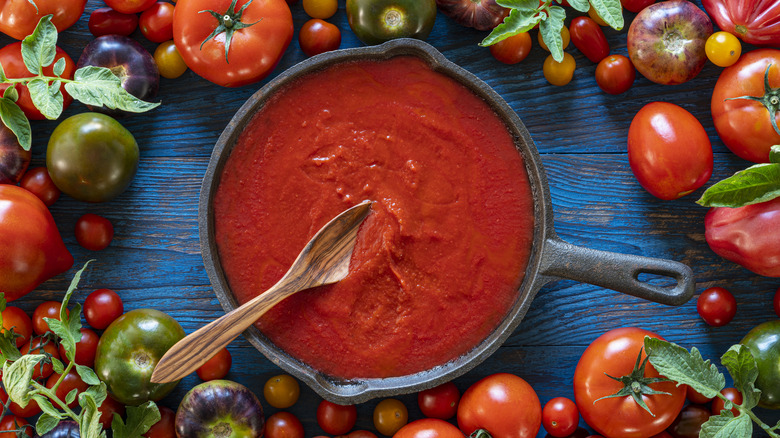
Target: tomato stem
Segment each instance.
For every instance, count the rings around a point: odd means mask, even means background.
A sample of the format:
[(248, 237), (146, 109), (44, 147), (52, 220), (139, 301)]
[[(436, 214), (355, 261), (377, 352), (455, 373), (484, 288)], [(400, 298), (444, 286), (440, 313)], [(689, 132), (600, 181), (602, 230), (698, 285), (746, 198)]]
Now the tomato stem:
[(606, 376), (624, 384), (623, 388), (614, 394), (602, 397), (594, 401), (594, 404), (603, 399), (624, 397), (631, 396), (638, 405), (648, 412), (651, 416), (656, 417), (644, 401), (644, 396), (655, 395), (672, 395), (669, 393), (652, 389), (649, 385), (656, 383), (669, 381), (669, 379), (661, 377), (645, 377), (645, 370), (648, 360), (647, 356), (643, 361), (642, 356), (643, 349), (641, 348), (634, 367), (630, 374), (620, 377), (614, 377), (605, 373)]
[(218, 13), (212, 10), (203, 10), (199, 13), (208, 12), (217, 20), (218, 24), (207, 38), (201, 43), (200, 48), (202, 50), (203, 45), (210, 40), (215, 38), (219, 34), (225, 33), (225, 62), (229, 63), (228, 57), (230, 45), (235, 32), (241, 29), (257, 24), (261, 19), (253, 23), (248, 24), (241, 21), (245, 9), (251, 4), (253, 0), (248, 0), (237, 12), (235, 8), (238, 0), (232, 0), (230, 5), (227, 11), (223, 13)]
[(771, 125), (777, 134), (780, 135), (780, 127), (778, 127), (776, 120), (776, 116), (780, 108), (780, 87), (776, 88), (772, 88), (769, 83), (769, 71), (773, 64), (769, 64), (765, 70), (764, 79), (764, 96), (742, 96), (724, 99), (727, 100), (732, 100), (743, 99), (752, 100), (760, 103), (768, 110)]

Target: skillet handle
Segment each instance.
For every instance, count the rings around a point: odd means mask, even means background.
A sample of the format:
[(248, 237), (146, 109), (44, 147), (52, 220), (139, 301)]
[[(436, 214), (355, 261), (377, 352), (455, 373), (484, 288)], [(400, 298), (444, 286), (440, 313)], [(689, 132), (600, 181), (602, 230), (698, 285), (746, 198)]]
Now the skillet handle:
[[(694, 295), (695, 283), (691, 268), (684, 264), (669, 260), (590, 249), (570, 244), (556, 237), (552, 237), (545, 240), (544, 261), (541, 270), (541, 274), (579, 281), (607, 288), (645, 299), (663, 304), (677, 306), (686, 303)], [(677, 282), (673, 287), (662, 287), (640, 281), (638, 277), (644, 273), (671, 277)]]

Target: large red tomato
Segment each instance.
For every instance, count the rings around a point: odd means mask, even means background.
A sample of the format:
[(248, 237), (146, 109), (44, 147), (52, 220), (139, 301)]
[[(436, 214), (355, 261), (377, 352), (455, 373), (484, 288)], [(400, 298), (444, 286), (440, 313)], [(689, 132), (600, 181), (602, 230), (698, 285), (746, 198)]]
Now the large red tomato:
[[(609, 398), (603, 398), (617, 393), (624, 388), (624, 384), (610, 377), (619, 378), (633, 373), (639, 354), (643, 363), (646, 356), (643, 350), (645, 336), (662, 339), (654, 333), (638, 328), (619, 328), (605, 333), (590, 344), (581, 357), (574, 374), (574, 393), (577, 406), (585, 422), (602, 435), (614, 438), (645, 438), (660, 433), (672, 423), (682, 408), (686, 398), (686, 386), (676, 386), (675, 382), (669, 381), (649, 384), (651, 389), (670, 394), (641, 395), (652, 415), (638, 404), (631, 395)], [(658, 378), (660, 374), (647, 362), (643, 372), (639, 370), (634, 377)]]
[(493, 438), (523, 438), (536, 437), (541, 425), (542, 409), (537, 395), (531, 386), (524, 380), (516, 375), (505, 373), (498, 373), (485, 377), (468, 388), (461, 398), (457, 413), (457, 422), (459, 427), (467, 436), (479, 429), (486, 429)]
[(36, 0), (32, 2), (28, 0), (4, 0), (0, 5), (0, 31), (18, 40), (22, 40), (33, 32), (41, 18), (49, 14), (53, 15), (51, 21), (60, 33), (77, 22), (84, 10), (87, 0)]
[(770, 88), (780, 87), (780, 50), (772, 49), (760, 49), (743, 54), (735, 64), (724, 69), (717, 81), (712, 95), (711, 111), (715, 127), (721, 139), (728, 148), (741, 158), (755, 162), (768, 162), (771, 145), (780, 144), (780, 135), (771, 124), (773, 120), (780, 125), (780, 118), (774, 109), (768, 110), (762, 102), (750, 99), (732, 99), (738, 97), (749, 96), (767, 100), (770, 106), (777, 108), (777, 103), (771, 104), (777, 98), (775, 90), (765, 90), (765, 75), (768, 69), (768, 82)]
[(393, 438), (463, 438), (464, 436), (459, 429), (446, 421), (434, 418), (424, 418), (412, 422), (405, 425), (393, 435)]
[[(179, 0), (174, 9), (173, 30), (175, 45), (188, 67), (203, 78), (222, 86), (233, 87), (249, 84), (263, 79), (274, 69), (292, 40), (293, 32), (292, 14), (285, 0), (254, 0), (250, 3), (244, 0)], [(218, 29), (217, 34), (212, 37), (212, 33)]]
[(711, 18), (715, 21), (719, 28), (740, 37), (744, 41), (750, 44), (780, 46), (780, 2), (773, 0), (702, 0), (702, 4)]

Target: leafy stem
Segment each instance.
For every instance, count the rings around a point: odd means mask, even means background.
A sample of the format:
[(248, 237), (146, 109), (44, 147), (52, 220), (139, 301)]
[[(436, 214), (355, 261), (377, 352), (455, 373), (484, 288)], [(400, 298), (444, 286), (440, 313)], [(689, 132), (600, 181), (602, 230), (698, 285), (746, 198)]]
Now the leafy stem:
[(780, 127), (778, 127), (776, 120), (776, 116), (780, 108), (780, 87), (776, 88), (772, 88), (769, 83), (769, 76), (770, 68), (774, 65), (770, 63), (767, 65), (764, 76), (764, 96), (741, 96), (732, 98), (728, 98), (725, 100), (734, 100), (743, 99), (752, 100), (761, 103), (766, 108), (772, 126), (776, 133), (780, 134)]
[(60, 384), (59, 380), (58, 383), (54, 388), (50, 389), (33, 380), (31, 383), (35, 389), (37, 393), (41, 394), (47, 397), (52, 401), (58, 404), (59, 406), (65, 413), (68, 416), (72, 419), (78, 422), (80, 417), (64, 402), (56, 395), (56, 387)]
[(630, 395), (638, 405), (648, 412), (651, 416), (656, 417), (649, 408), (644, 400), (644, 396), (649, 395), (672, 395), (669, 393), (652, 389), (649, 385), (656, 383), (670, 381), (666, 378), (654, 377), (645, 377), (645, 371), (648, 358), (642, 359), (643, 350), (640, 350), (634, 368), (628, 375), (620, 377), (614, 377), (605, 373), (606, 376), (623, 384), (624, 386), (621, 390), (614, 394), (602, 397), (594, 401), (594, 404), (602, 399), (626, 397)]

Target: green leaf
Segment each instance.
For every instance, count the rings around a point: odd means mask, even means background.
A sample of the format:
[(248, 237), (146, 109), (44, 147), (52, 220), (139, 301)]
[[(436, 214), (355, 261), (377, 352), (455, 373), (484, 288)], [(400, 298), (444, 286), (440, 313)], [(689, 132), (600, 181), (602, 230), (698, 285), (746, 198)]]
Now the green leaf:
[(752, 423), (750, 418), (746, 415), (741, 415), (736, 417), (728, 410), (726, 415), (720, 415), (712, 416), (702, 425), (699, 437), (702, 438), (751, 438), (752, 434)]
[(15, 337), (9, 332), (4, 332), (0, 337), (0, 354), (4, 360), (15, 361), (19, 359), (21, 355), (16, 345)]
[(622, 13), (622, 6), (619, 0), (590, 0), (590, 3), (600, 17), (612, 28), (619, 31), (624, 27), (624, 21)]
[(112, 424), (113, 438), (142, 438), (142, 435), (148, 431), (151, 426), (158, 422), (161, 418), (158, 407), (153, 401), (149, 401), (144, 404), (137, 407), (127, 406), (126, 411), (127, 420), (124, 424), (119, 416), (115, 416)]
[(8, 80), (1, 63), (0, 66), (0, 82), (4, 82)]
[(564, 9), (558, 6), (551, 6), (548, 11), (548, 17), (540, 22), (539, 30), (545, 43), (549, 49), (556, 62), (562, 62), (564, 56), (563, 47), (563, 40), (561, 34), (561, 29), (563, 28), (566, 15)]
[(534, 8), (533, 15), (525, 11), (518, 9), (511, 9), (509, 14), (502, 23), (496, 26), (491, 32), (480, 44), (480, 46), (489, 46), (510, 37), (529, 30), (541, 21), (542, 17)]
[(55, 63), (53, 68), (53, 72), (57, 77), (61, 77), (64, 72), (67, 62), (66, 64), (65, 58), (59, 58)]
[(644, 342), (645, 349), (650, 362), (660, 374), (680, 384), (685, 384), (690, 386), (701, 395), (707, 398), (712, 398), (725, 387), (725, 376), (718, 371), (717, 367), (708, 360), (704, 360), (698, 350), (694, 346), (689, 353), (685, 348), (669, 342), (646, 336)]
[(55, 418), (60, 419), (64, 419), (65, 415), (56, 408), (48, 398), (40, 394), (35, 394), (33, 398), (39, 406), (44, 413)]
[(100, 384), (91, 386), (84, 392), (89, 394), (95, 401), (98, 406), (102, 405), (107, 396), (107, 388), (105, 382), (100, 382)]
[(100, 381), (96, 373), (89, 367), (81, 365), (76, 365), (76, 370), (80, 377), (86, 384), (91, 386), (100, 384)]
[(64, 365), (61, 360), (60, 360), (55, 357), (50, 357), (52, 363), (53, 371), (58, 374), (62, 374), (64, 371)]
[(13, 101), (14, 102), (18, 101), (19, 96), (18, 91), (16, 88), (15, 84), (11, 84), (3, 93), (3, 97), (7, 98)]
[(15, 135), (20, 144), (24, 150), (30, 150), (31, 146), (31, 129), (29, 121), (22, 110), (13, 100), (6, 96), (0, 98), (0, 118), (5, 126), (9, 128)]
[(569, 0), (568, 2), (571, 7), (577, 11), (583, 13), (587, 13), (590, 8), (590, 2), (587, 0)]
[(42, 436), (50, 431), (56, 427), (60, 420), (44, 412), (37, 420), (35, 428), (38, 435)]
[(74, 275), (68, 288), (63, 298), (60, 310), (60, 319), (44, 318), (48, 323), (50, 328), (60, 339), (60, 343), (66, 351), (66, 356), (69, 361), (75, 362), (75, 357), (76, 343), (80, 341), (81, 337), (81, 304), (76, 304), (72, 309), (68, 309), (69, 300), (76, 289), (83, 273), (89, 265), (95, 259), (90, 259)]
[(702, 206), (711, 207), (730, 207), (734, 208), (767, 201), (780, 195), (780, 164), (774, 163), (761, 163), (749, 167), (709, 187), (696, 202)]
[(102, 429), (100, 422), (100, 413), (98, 410), (98, 405), (93, 397), (87, 392), (82, 392), (79, 397), (79, 403), (82, 408), (80, 415), (79, 427), (82, 438), (100, 438), (105, 437), (105, 433)]
[(73, 401), (75, 401), (79, 393), (79, 389), (72, 389), (66, 396), (65, 400), (64, 400), (66, 404), (70, 405)]
[(74, 98), (85, 104), (99, 107), (104, 106), (111, 109), (118, 109), (130, 112), (144, 112), (159, 106), (159, 103), (145, 102), (132, 95), (122, 88), (120, 79), (105, 67), (87, 66), (75, 71), (73, 81), (65, 84), (66, 91)]
[(771, 163), (780, 163), (780, 145), (774, 145), (770, 148), (769, 161)]
[(34, 78), (28, 82), (27, 86), (30, 93), (31, 99), (34, 105), (41, 113), (45, 117), (50, 120), (54, 120), (58, 118), (62, 112), (63, 108), (63, 96), (58, 87), (56, 88), (50, 88), (46, 80), (41, 78)]
[(18, 404), (23, 408), (27, 406), (34, 393), (30, 391), (30, 385), (35, 365), (46, 357), (41, 354), (27, 354), (12, 363), (6, 363), (3, 367), (3, 381), (5, 388), (10, 400)]
[(743, 398), (742, 407), (746, 409), (751, 409), (758, 405), (761, 395), (761, 391), (755, 387), (755, 382), (758, 376), (758, 364), (748, 348), (739, 344), (735, 344), (721, 358), (721, 362), (728, 370), (732, 377), (734, 383), (734, 387), (742, 394)]
[(52, 15), (47, 15), (41, 18), (32, 34), (24, 38), (21, 49), (23, 61), (29, 72), (33, 75), (41, 75), (43, 67), (51, 65), (55, 58), (56, 53), (57, 33), (57, 29), (51, 21)]

